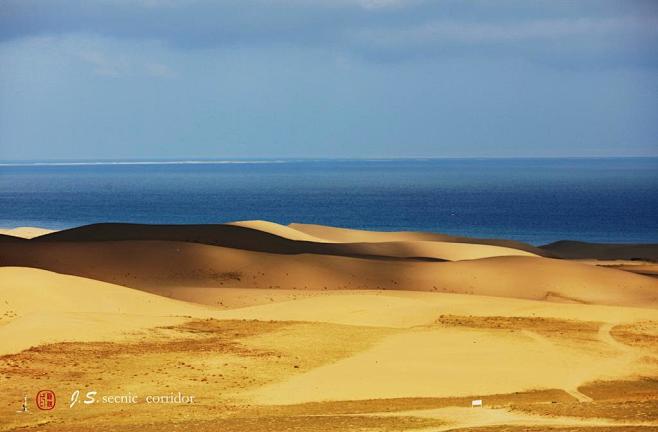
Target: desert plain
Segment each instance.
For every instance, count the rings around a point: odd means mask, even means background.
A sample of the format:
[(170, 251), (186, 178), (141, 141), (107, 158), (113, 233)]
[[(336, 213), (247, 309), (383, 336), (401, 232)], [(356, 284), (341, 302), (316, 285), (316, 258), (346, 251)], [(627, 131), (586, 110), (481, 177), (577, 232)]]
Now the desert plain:
[[(564, 241), (538, 247), (510, 240), (477, 239), (430, 233), (365, 231), (306, 224), (277, 225), (263, 220), (212, 225), (164, 225), (96, 224), (56, 232), (32, 227), (0, 231), (0, 431), (485, 431), (658, 431), (658, 245), (609, 245)], [(53, 410), (39, 410), (35, 393), (46, 388), (58, 396)], [(482, 400), (482, 407), (471, 407), (474, 400)]]

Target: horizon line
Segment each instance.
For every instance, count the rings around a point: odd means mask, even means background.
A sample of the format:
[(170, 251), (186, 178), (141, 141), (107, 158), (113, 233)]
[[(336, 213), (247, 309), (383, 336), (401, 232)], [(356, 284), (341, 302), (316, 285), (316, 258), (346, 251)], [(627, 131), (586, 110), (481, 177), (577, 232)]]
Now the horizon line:
[(0, 167), (37, 166), (61, 166), (126, 165), (186, 165), (241, 164), (277, 164), (301, 162), (346, 161), (369, 162), (410, 161), (457, 160), (572, 160), (595, 159), (599, 160), (606, 159), (657, 159), (658, 155), (626, 155), (622, 156), (450, 156), (428, 157), (399, 157), (383, 158), (361, 157), (328, 157), (306, 158), (302, 157), (280, 158), (229, 158), (215, 159), (207, 158), (155, 159), (146, 158), (104, 159), (65, 159), (43, 160), (34, 159), (0, 160)]

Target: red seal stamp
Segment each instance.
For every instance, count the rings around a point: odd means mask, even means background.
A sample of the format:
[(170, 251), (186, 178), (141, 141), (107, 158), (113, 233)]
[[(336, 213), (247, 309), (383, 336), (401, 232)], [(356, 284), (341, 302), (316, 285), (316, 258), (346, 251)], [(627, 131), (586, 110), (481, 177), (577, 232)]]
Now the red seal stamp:
[(56, 397), (54, 392), (50, 390), (42, 390), (37, 393), (36, 398), (36, 403), (37, 407), (41, 410), (51, 410), (55, 407), (56, 401)]

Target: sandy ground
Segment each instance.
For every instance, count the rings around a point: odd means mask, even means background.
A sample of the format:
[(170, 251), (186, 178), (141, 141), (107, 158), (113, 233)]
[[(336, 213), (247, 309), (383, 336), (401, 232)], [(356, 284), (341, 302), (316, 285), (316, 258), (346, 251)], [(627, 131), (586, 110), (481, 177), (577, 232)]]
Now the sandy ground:
[[(658, 316), (656, 279), (588, 262), (571, 262), (539, 257), (509, 256), (441, 262), (406, 262), (334, 256), (272, 254), (173, 241), (178, 250), (163, 248), (168, 242), (85, 242), (81, 244), (46, 242), (22, 250), (23, 241), (1, 249), (0, 260), (31, 253), (32, 265), (47, 268), (69, 265), (78, 259), (81, 277), (30, 267), (0, 266), (0, 430), (85, 431), (89, 430), (310, 431), (541, 431), (545, 430), (602, 431), (658, 430)], [(240, 276), (165, 278), (157, 273), (172, 267), (176, 272), (192, 271), (199, 261), (228, 272), (240, 265)], [(297, 241), (333, 241), (327, 232), (269, 225), (260, 222), (255, 226)], [(57, 406), (49, 412), (35, 407), (35, 394), (45, 388), (57, 394)], [(168, 403), (148, 401), (146, 396), (168, 396), (180, 393), (194, 401)], [(439, 280), (452, 290), (419, 289), (408, 284), (431, 284)], [(119, 284), (90, 278), (90, 273), (118, 278)], [(19, 413), (24, 395), (28, 396), (29, 413)], [(470, 408), (473, 399), (483, 399), (484, 408)], [(287, 279), (296, 287), (270, 287)], [(81, 391), (78, 400), (70, 407), (74, 390)], [(82, 402), (91, 391), (95, 403)], [(195, 252), (181, 259), (185, 247)], [(387, 289), (376, 289), (388, 279)]]
[[(371, 291), (319, 292), (293, 301), (283, 297), (269, 303), (228, 310), (215, 310), (99, 282), (32, 269), (8, 268), (0, 270), (2, 287), (13, 281), (38, 280), (44, 290), (62, 289), (77, 293), (77, 308), (66, 302), (51, 301), (36, 309), (30, 306), (44, 293), (23, 289), (20, 301), (4, 290), (0, 302), (11, 305), (0, 325), (3, 355), (0, 359), (1, 402), (3, 431), (40, 424), (39, 430), (86, 430), (90, 427), (108, 430), (168, 430), (170, 423), (205, 430), (282, 430), (449, 430), (479, 426), (504, 427), (518, 425), (587, 427), (637, 425), (658, 427), (658, 353), (655, 334), (658, 312), (648, 309), (554, 303), (457, 294)], [(42, 313), (52, 323), (63, 319), (74, 308), (86, 313), (75, 313), (77, 329), (52, 327), (48, 334), (52, 342), (27, 349), (4, 341), (32, 337), (48, 324), (30, 322)], [(98, 404), (67, 406), (73, 390), (98, 391), (98, 396), (134, 394), (142, 398), (137, 404)], [(53, 389), (61, 398), (56, 410), (45, 412), (32, 405), (30, 414), (16, 414), (24, 392), (34, 393), (41, 388)], [(177, 393), (196, 396), (195, 404), (145, 404), (145, 395)], [(114, 290), (114, 304), (93, 301), (92, 290)], [(466, 408), (475, 397), (485, 400), (485, 409)], [(623, 342), (644, 338), (646, 343), (629, 345)], [(242, 290), (226, 289), (229, 295), (240, 296)], [(615, 415), (608, 416), (606, 406), (616, 407)], [(624, 386), (638, 387), (634, 395)]]

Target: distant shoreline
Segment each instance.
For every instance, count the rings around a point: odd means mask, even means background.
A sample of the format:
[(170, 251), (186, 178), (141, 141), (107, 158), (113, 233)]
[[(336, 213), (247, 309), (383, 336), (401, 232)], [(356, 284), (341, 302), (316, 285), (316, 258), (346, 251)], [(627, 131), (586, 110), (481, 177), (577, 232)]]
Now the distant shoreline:
[(190, 165), (255, 164), (274, 164), (314, 162), (398, 162), (465, 161), (521, 161), (525, 160), (532, 161), (589, 160), (658, 160), (658, 156), (559, 156), (535, 157), (520, 156), (516, 157), (410, 157), (388, 158), (265, 158), (251, 159), (247, 158), (223, 159), (191, 159), (157, 160), (70, 160), (51, 161), (39, 160), (12, 160), (0, 161), (0, 167), (37, 166), (91, 166), (98, 165), (102, 166), (111, 165)]

